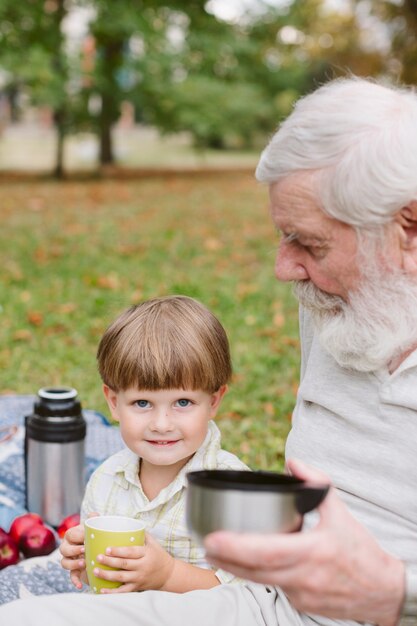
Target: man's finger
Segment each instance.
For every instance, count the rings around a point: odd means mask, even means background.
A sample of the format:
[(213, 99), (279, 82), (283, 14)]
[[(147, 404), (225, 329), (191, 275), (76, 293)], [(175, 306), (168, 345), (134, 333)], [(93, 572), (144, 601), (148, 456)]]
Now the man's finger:
[(266, 534), (236, 533), (225, 531), (220, 531), (207, 535), (204, 542), (208, 559), (227, 561), (229, 563), (254, 569), (276, 567), (287, 567), (294, 564), (312, 548), (312, 541), (310, 533), (286, 533)]

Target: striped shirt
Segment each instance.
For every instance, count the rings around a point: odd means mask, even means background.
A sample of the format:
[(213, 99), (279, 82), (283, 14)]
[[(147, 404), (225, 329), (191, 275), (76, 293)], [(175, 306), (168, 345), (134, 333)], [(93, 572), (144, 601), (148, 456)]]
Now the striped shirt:
[[(153, 500), (149, 501), (141, 486), (139, 478), (139, 458), (127, 447), (110, 457), (96, 469), (88, 482), (81, 509), (81, 517), (83, 521), (92, 511), (103, 515), (121, 515), (140, 519), (145, 525), (147, 530), (172, 557), (206, 569), (212, 568), (205, 559), (205, 549), (191, 538), (186, 524), (185, 513), (186, 474), (191, 471), (206, 469), (249, 469), (234, 455), (221, 449), (220, 432), (214, 422), (210, 421), (206, 438), (201, 446), (176, 476), (175, 480), (162, 490)], [(221, 583), (228, 583), (236, 580), (233, 575), (222, 570), (216, 570), (216, 575)]]

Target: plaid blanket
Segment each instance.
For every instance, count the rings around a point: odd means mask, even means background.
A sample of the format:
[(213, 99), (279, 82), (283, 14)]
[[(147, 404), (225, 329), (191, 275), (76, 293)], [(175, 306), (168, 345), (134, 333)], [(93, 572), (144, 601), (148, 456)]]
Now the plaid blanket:
[[(0, 396), (0, 527), (7, 531), (14, 518), (26, 512), (25, 505), (24, 462), (23, 454), (24, 436), (24, 416), (32, 412), (35, 396)], [(60, 553), (56, 549), (51, 555), (22, 560), (19, 564), (0, 570), (0, 604), (29, 595), (40, 595), (69, 592), (77, 592), (69, 581), (69, 575), (60, 565)], [(86, 447), (86, 471), (87, 479), (102, 461), (122, 447), (118, 428), (110, 426), (105, 417), (99, 413), (91, 410), (84, 410), (83, 414), (87, 424)]]

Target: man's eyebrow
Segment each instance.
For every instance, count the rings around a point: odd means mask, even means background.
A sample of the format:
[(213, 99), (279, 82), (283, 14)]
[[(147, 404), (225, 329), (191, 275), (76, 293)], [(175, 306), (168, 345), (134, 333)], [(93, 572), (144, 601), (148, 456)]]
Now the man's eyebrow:
[(322, 245), (326, 245), (327, 241), (325, 238), (317, 235), (301, 233), (296, 231), (286, 232), (283, 231), (279, 228), (277, 228), (277, 232), (282, 238), (286, 243), (291, 243), (295, 241), (305, 242), (307, 244), (320, 246)]
[(299, 240), (300, 236), (301, 235), (297, 232), (293, 232), (285, 233), (281, 231), (280, 230), (282, 238), (288, 243)]
[(275, 229), (278, 235), (287, 242), (290, 243), (293, 241), (297, 240), (299, 237), (299, 233), (295, 231), (288, 232), (284, 232), (282, 229), (277, 226), (276, 225)]

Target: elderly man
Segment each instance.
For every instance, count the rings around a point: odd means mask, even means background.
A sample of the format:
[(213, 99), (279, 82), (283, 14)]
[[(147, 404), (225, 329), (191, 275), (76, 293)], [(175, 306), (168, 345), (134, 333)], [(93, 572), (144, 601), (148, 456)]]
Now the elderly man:
[[(288, 469), (294, 474), (312, 480), (329, 476), (334, 486), (317, 515), (300, 534), (263, 536), (216, 533), (206, 539), (207, 554), (214, 564), (253, 582), (178, 595), (155, 591), (94, 597), (84, 593), (19, 601), (0, 607), (0, 621), (36, 626), (50, 621), (55, 626), (82, 623), (125, 626), (211, 626), (218, 623), (233, 626), (326, 626), (364, 622), (387, 626), (417, 623), (417, 411), (417, 253), (417, 96), (410, 91), (383, 87), (369, 81), (354, 78), (331, 82), (300, 101), (263, 153), (256, 173), (259, 180), (270, 184), (271, 216), (280, 234), (275, 274), (279, 280), (293, 281), (301, 306), (302, 373), (292, 429), (287, 444)], [(65, 558), (72, 558), (71, 545), (79, 540), (68, 531), (62, 550)]]

